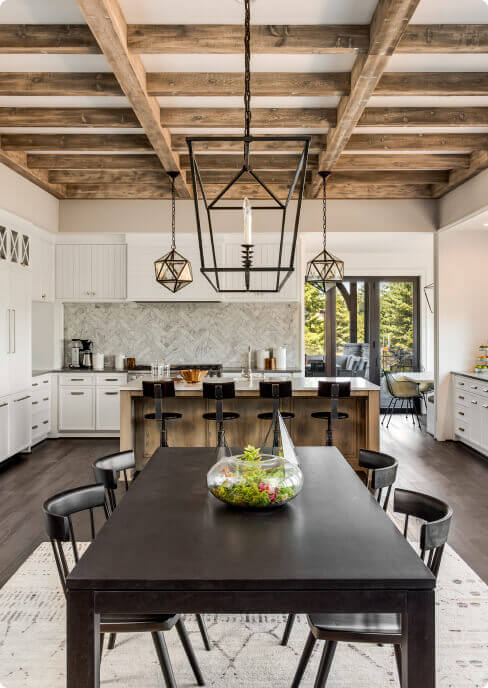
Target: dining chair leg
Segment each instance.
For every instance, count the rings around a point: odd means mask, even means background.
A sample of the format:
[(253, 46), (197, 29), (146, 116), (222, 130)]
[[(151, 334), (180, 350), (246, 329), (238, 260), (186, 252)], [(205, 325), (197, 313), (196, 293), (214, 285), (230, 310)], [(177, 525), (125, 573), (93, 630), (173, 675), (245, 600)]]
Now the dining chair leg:
[(329, 674), (337, 645), (337, 641), (326, 641), (320, 662), (319, 668), (314, 686), (314, 688), (324, 688)]
[(205, 682), (199, 667), (198, 662), (194, 653), (193, 648), (185, 627), (183, 621), (180, 619), (176, 624), (176, 629), (177, 631), (184, 649), (193, 671), (196, 681), (199, 686), (204, 686)]
[(401, 677), (402, 673), (401, 662), (401, 646), (399, 645), (394, 645), (395, 656), (398, 672), (400, 683), (401, 686)]
[(298, 688), (300, 684), (307, 666), (309, 660), (316, 642), (316, 638), (314, 636), (312, 632), (310, 632), (308, 637), (298, 666), (293, 680), (291, 688)]
[(104, 640), (104, 633), (100, 633), (100, 663), (101, 661), (103, 652)]
[(386, 425), (386, 428), (388, 428), (391, 421), (392, 415), (393, 415), (393, 411), (396, 409), (397, 399), (394, 399), (393, 402), (393, 407), (390, 411), (389, 417), (388, 421)]
[(212, 648), (205, 622), (202, 615), (198, 614), (197, 613), (196, 617), (200, 632), (203, 640), (204, 646), (207, 651), (210, 651)]
[(151, 633), (162, 672), (165, 680), (166, 688), (177, 688), (177, 687), (165, 640), (162, 632), (159, 631)]
[(116, 634), (115, 633), (111, 633), (109, 637), (108, 649), (110, 650), (114, 649), (115, 645), (116, 638)]
[(289, 614), (287, 619), (285, 628), (281, 642), (281, 646), (286, 646), (288, 642), (290, 634), (294, 624), (296, 618), (296, 614)]
[(381, 421), (381, 425), (383, 425), (390, 409), (393, 402), (393, 398), (391, 398), (388, 406), (385, 412)]

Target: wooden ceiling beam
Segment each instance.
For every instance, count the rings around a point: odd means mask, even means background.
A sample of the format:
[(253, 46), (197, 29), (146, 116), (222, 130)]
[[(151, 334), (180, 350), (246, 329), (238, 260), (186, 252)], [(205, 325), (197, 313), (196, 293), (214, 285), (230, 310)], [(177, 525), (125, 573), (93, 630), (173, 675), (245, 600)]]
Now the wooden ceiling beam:
[(6, 150), (49, 151), (78, 151), (82, 152), (91, 151), (121, 151), (130, 152), (153, 151), (152, 146), (145, 134), (0, 134), (1, 146)]
[(382, 75), (374, 92), (374, 96), (399, 96), (403, 95), (430, 96), (449, 96), (458, 95), (469, 96), (488, 95), (488, 72), (393, 72), (389, 72)]
[(29, 107), (25, 108), (19, 107), (0, 107), (0, 127), (67, 127), (90, 128), (140, 128), (140, 125), (133, 111), (129, 108), (74, 108)]
[[(272, 155), (260, 154), (250, 155), (251, 165), (255, 170), (262, 169), (275, 170), (296, 170), (299, 159), (299, 155), (285, 154), (278, 154)], [(198, 166), (200, 170), (209, 169), (219, 169), (234, 170), (238, 171), (242, 166), (243, 160), (242, 155), (222, 154), (203, 154), (197, 157)], [(181, 162), (183, 168), (190, 168), (190, 164), (189, 155), (181, 155)], [(317, 164), (318, 160), (317, 153), (309, 155), (309, 164), (312, 169)]]
[[(48, 178), (51, 183), (72, 184), (80, 185), (83, 184), (114, 184), (153, 183), (167, 185), (169, 190), (169, 185), (167, 173), (161, 168), (160, 170), (132, 169), (119, 169), (115, 170), (111, 169), (53, 169), (49, 171)], [(439, 179), (436, 181), (447, 181), (447, 177), (444, 179)]]
[(29, 168), (49, 170), (60, 169), (70, 169), (74, 170), (93, 169), (110, 169), (114, 170), (123, 169), (141, 169), (165, 171), (157, 155), (127, 155), (121, 154), (107, 155), (59, 154), (27, 154), (27, 165)]
[(367, 107), (360, 118), (357, 126), (376, 126), (425, 127), (488, 126), (488, 107), (438, 107), (404, 107)]
[(0, 77), (0, 95), (5, 96), (123, 96), (124, 94), (113, 73), (107, 72), (94, 73), (60, 72), (1, 72)]
[(393, 171), (408, 170), (442, 170), (463, 169), (469, 167), (470, 156), (466, 154), (461, 155), (449, 154), (342, 154), (339, 158), (333, 171), (344, 170), (352, 171), (365, 170), (389, 170)]
[[(328, 132), (326, 150), (319, 156), (319, 170), (332, 170), (346, 145), (387, 67), (389, 57), (395, 50), (411, 19), (420, 0), (379, 0), (370, 25), (370, 46), (367, 54), (357, 56), (352, 69), (350, 93), (341, 98), (338, 109), (338, 125)], [(316, 194), (320, 187), (320, 178), (316, 175), (311, 196)]]
[[(316, 54), (351, 54), (368, 51), (370, 28), (366, 25), (253, 25), (251, 40), (253, 53)], [(177, 53), (184, 54), (201, 53), (239, 54), (243, 52), (241, 25), (145, 25), (127, 26), (127, 41), (129, 49), (134, 53), (159, 54)], [(0, 53), (35, 54), (49, 53), (56, 54), (100, 54), (100, 49), (87, 25), (34, 24), (0, 25)], [(408, 54), (423, 53), (488, 53), (488, 24), (440, 24), (436, 25), (410, 25), (399, 42), (395, 52)]]
[(133, 183), (125, 185), (123, 184), (96, 184), (67, 184), (66, 188), (67, 198), (76, 199), (140, 199), (163, 198), (171, 198), (170, 184), (166, 183)]
[[(252, 108), (252, 128), (292, 128), (296, 127), (311, 128), (325, 128), (336, 125), (336, 108)], [(182, 127), (195, 128), (222, 127), (243, 129), (244, 113), (243, 108), (161, 108), (161, 122), (168, 127)]]
[[(242, 141), (223, 141), (218, 139), (219, 135), (215, 135), (214, 140), (202, 142), (194, 142), (193, 147), (195, 152), (243, 152), (243, 145)], [(303, 141), (296, 142), (287, 140), (283, 141), (269, 140), (257, 141), (251, 144), (251, 152), (264, 151), (268, 151), (287, 152), (291, 151), (300, 152), (303, 150)], [(173, 149), (181, 153), (188, 152), (188, 147), (186, 142), (187, 134), (173, 134), (171, 139)], [(322, 149), (323, 141), (323, 136), (317, 135), (312, 135), (311, 140), (310, 151), (318, 152)]]
[(139, 56), (130, 53), (127, 44), (127, 25), (117, 0), (76, 0), (89, 27), (110, 65), (115, 77), (131, 105), (155, 152), (166, 170), (181, 172), (175, 181), (176, 188), (180, 197), (191, 198), (190, 190), (182, 174), (178, 154), (172, 150), (169, 131), (161, 125), (159, 102), (147, 92), (145, 68)]
[[(376, 185), (409, 184), (431, 184), (447, 182), (449, 175), (448, 170), (440, 170), (410, 171), (343, 171), (335, 171), (329, 176), (328, 185), (337, 186), (344, 184), (372, 184)], [(265, 184), (290, 184), (293, 180), (294, 176), (292, 171), (260, 171), (259, 177)], [(226, 184), (229, 180), (229, 171), (209, 170), (202, 172), (202, 179), (204, 183), (213, 184)], [(69, 180), (60, 175), (51, 179), (65, 183)], [(248, 176), (240, 179), (237, 183), (246, 183), (250, 181)], [(187, 171), (187, 179), (191, 180), (191, 173)], [(310, 169), (306, 176), (311, 177), (313, 173)]]
[(469, 153), (478, 149), (488, 148), (488, 134), (469, 134), (462, 133), (458, 134), (352, 134), (344, 148), (345, 151), (381, 151), (404, 152), (412, 151), (451, 152)]
[(464, 183), (484, 170), (488, 169), (488, 150), (479, 150), (472, 153), (470, 157), (469, 166), (466, 168), (451, 171), (448, 181), (446, 183), (436, 184), (433, 188), (433, 194), (435, 198), (440, 197)]
[(66, 197), (66, 189), (64, 185), (50, 182), (48, 176), (48, 170), (37, 169), (28, 165), (27, 156), (24, 152), (6, 151), (0, 147), (0, 163), (2, 163), (26, 179), (59, 199)]
[[(244, 74), (236, 72), (227, 73), (223, 72), (173, 72), (169, 73), (147, 73), (147, 87), (148, 93), (154, 96), (227, 96), (242, 96), (244, 89)], [(314, 73), (253, 72), (251, 82), (251, 91), (254, 96), (310, 96), (343, 95), (349, 92), (349, 72)]]

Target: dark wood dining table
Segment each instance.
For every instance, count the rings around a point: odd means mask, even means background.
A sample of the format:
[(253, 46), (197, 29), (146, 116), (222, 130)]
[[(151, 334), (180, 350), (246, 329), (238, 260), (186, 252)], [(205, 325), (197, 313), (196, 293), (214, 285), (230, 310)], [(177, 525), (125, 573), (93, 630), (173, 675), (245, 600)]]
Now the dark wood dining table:
[(215, 461), (215, 450), (208, 448), (159, 448), (68, 578), (67, 621), (67, 688), (99, 688), (100, 641), (99, 636), (100, 615), (128, 613), (247, 613), (394, 612), (402, 614), (402, 688), (435, 688), (435, 579), (335, 447), (298, 447), (298, 453), (304, 474), (303, 491), (288, 505), (262, 514), (230, 508), (207, 493), (206, 472)]

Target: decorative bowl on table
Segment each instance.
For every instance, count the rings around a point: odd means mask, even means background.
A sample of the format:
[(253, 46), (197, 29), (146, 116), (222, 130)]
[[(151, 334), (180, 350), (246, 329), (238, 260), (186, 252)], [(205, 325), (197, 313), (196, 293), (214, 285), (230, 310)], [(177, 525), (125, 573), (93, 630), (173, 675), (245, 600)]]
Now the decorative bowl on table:
[(212, 466), (207, 475), (207, 483), (210, 493), (219, 500), (231, 506), (254, 510), (275, 508), (284, 505), (299, 494), (303, 485), (303, 474), (298, 464), (281, 456), (270, 454), (261, 454), (259, 449), (249, 446), (241, 454), (225, 457)]
[(201, 382), (206, 376), (209, 370), (193, 369), (187, 369), (179, 371), (186, 383), (195, 384)]

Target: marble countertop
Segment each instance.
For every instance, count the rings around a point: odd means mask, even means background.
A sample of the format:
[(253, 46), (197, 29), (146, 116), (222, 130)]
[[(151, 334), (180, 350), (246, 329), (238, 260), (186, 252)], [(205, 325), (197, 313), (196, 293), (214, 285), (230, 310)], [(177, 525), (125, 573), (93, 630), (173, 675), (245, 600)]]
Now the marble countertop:
[[(318, 384), (319, 380), (325, 380), (333, 382), (341, 382), (351, 380), (351, 393), (361, 393), (363, 394), (374, 391), (379, 391), (381, 387), (362, 378), (340, 378), (326, 377), (322, 378), (306, 377), (291, 378), (293, 392), (299, 393), (316, 392), (318, 388)], [(224, 376), (220, 378), (212, 378), (211, 381), (216, 382), (235, 381), (236, 393), (242, 395), (259, 393), (259, 383), (263, 378), (260, 376), (255, 376), (251, 382), (238, 376)], [(175, 383), (176, 393), (185, 394), (192, 392), (200, 396), (202, 389), (202, 383), (190, 384), (176, 380)], [(128, 392), (137, 393), (142, 391), (142, 384), (141, 380), (135, 380), (125, 385), (120, 386), (120, 392)], [(271, 382), (281, 379), (275, 375), (268, 378)]]
[(482, 381), (488, 383), (488, 372), (485, 374), (473, 372), (459, 371), (452, 371), (453, 376), (454, 375), (459, 375), (468, 377)]

